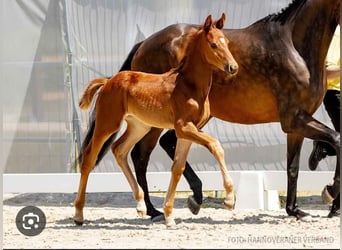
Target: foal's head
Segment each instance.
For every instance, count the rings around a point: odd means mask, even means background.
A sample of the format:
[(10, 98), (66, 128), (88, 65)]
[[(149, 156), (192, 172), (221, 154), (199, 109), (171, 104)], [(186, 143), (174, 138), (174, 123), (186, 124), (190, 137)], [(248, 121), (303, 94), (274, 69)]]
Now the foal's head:
[(223, 33), (221, 30), (223, 28), (225, 20), (225, 14), (223, 13), (221, 18), (213, 23), (213, 21), (210, 14), (206, 19), (202, 28), (204, 36), (205, 36), (204, 43), (202, 47), (206, 60), (212, 65), (221, 70), (233, 75), (237, 73), (238, 69), (238, 65), (228, 48), (229, 41), (227, 37)]

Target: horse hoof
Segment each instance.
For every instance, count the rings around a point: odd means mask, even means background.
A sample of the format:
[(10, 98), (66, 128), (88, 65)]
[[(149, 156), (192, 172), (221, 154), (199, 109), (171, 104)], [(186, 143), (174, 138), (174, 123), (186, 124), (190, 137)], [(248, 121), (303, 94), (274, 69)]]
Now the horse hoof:
[(144, 218), (146, 215), (146, 210), (138, 210), (137, 208), (137, 213), (139, 217)]
[(287, 208), (286, 211), (289, 216), (293, 216), (298, 220), (304, 220), (307, 218), (305, 217), (311, 218), (311, 215), (308, 213), (301, 210), (296, 207), (296, 208), (293, 209)]
[(196, 215), (198, 214), (201, 207), (201, 205), (197, 203), (193, 196), (189, 196), (187, 200), (187, 204), (189, 209), (192, 213), (192, 214)]
[(164, 214), (161, 214), (153, 217), (151, 217), (151, 221), (155, 223), (156, 222), (160, 222), (165, 221), (165, 217)]
[(78, 226), (82, 226), (84, 222), (79, 220), (74, 219), (74, 223)]
[(84, 222), (83, 213), (81, 213), (83, 212), (79, 213), (75, 212), (77, 213), (73, 216), (74, 223), (78, 226), (82, 226)]
[(330, 194), (327, 187), (329, 186), (325, 186), (323, 190), (321, 195), (323, 203), (324, 204), (330, 204), (332, 203), (334, 199)]
[(300, 221), (308, 222), (312, 221), (313, 218), (312, 217), (310, 214), (307, 214), (307, 215), (299, 217), (297, 217), (297, 220), (302, 220)]
[(231, 201), (224, 201), (224, 203), (223, 203), (226, 209), (229, 210), (233, 210), (235, 205), (235, 203)]
[(136, 206), (137, 213), (140, 217), (144, 218), (145, 217), (147, 213), (147, 209), (144, 201), (140, 201), (138, 202), (137, 203), (137, 208)]
[(330, 211), (327, 217), (330, 218), (336, 217), (340, 217), (340, 210), (336, 210), (338, 211)]
[(227, 195), (223, 203), (226, 209), (231, 210), (233, 210), (235, 206), (235, 198), (236, 198), (234, 194), (231, 194)]
[(167, 218), (166, 216), (165, 219), (167, 228), (171, 229), (175, 227), (176, 226), (175, 219), (174, 221), (173, 217), (172, 218), (171, 216)]

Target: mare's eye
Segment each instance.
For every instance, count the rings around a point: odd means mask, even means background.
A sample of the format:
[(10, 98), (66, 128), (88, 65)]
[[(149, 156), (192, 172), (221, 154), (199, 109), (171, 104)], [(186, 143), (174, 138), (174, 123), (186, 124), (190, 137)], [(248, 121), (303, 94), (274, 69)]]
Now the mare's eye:
[(217, 44), (215, 43), (210, 43), (211, 48), (216, 49), (217, 49)]

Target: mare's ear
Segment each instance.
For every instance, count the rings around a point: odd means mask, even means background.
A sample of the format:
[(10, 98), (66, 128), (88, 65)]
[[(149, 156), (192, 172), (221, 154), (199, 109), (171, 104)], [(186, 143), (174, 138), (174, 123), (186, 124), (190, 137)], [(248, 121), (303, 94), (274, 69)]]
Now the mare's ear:
[(210, 14), (206, 19), (204, 24), (203, 27), (204, 31), (207, 33), (208, 33), (212, 25), (212, 18)]
[(225, 24), (226, 17), (225, 13), (222, 13), (222, 14), (221, 18), (216, 21), (215, 25), (217, 29), (222, 29), (224, 26), (224, 22)]

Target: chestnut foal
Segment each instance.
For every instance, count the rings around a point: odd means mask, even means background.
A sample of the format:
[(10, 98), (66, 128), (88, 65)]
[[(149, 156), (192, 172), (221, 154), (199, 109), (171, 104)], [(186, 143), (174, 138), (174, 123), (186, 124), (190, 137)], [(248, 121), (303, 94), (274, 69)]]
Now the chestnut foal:
[(89, 107), (97, 90), (95, 126), (88, 131), (89, 143), (82, 151), (81, 174), (78, 193), (75, 202), (75, 214), (74, 219), (75, 223), (81, 225), (83, 221), (83, 210), (85, 202), (85, 194), (88, 177), (95, 164), (101, 148), (108, 138), (119, 131), (124, 119), (127, 123), (127, 128), (123, 135), (115, 141), (111, 148), (116, 159), (131, 187), (137, 204), (137, 211), (140, 216), (146, 215), (146, 206), (144, 200), (144, 193), (138, 184), (128, 164), (127, 157), (133, 146), (150, 131), (151, 127), (174, 129), (178, 139), (172, 167), (172, 174), (164, 205), (164, 210), (167, 227), (175, 224), (172, 213), (176, 188), (184, 169), (187, 156), (192, 142), (200, 144), (208, 148), (219, 164), (223, 179), (223, 185), (226, 192), (224, 203), (228, 209), (232, 209), (234, 205), (234, 189), (232, 180), (228, 173), (224, 159), (224, 151), (219, 141), (204, 133), (200, 129), (208, 122), (210, 115), (210, 110), (208, 97), (211, 84), (213, 69), (223, 70), (231, 76), (237, 73), (238, 65), (228, 49), (228, 40), (221, 30), (224, 26), (225, 16), (223, 13), (221, 18), (214, 23), (210, 15), (206, 19), (204, 25), (197, 30), (192, 36), (184, 57), (179, 66), (163, 74), (153, 74), (131, 71), (120, 72), (110, 79), (95, 79), (89, 84), (80, 101), (80, 106), (83, 110)]

